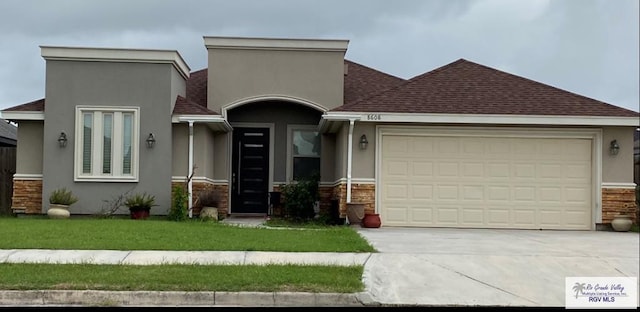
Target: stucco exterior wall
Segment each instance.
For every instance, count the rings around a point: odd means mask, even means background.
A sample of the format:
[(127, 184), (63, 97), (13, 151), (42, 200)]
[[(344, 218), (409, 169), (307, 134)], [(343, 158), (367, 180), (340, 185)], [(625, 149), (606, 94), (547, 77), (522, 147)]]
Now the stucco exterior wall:
[(179, 176), (183, 177), (187, 176), (190, 172), (188, 166), (188, 123), (173, 123), (172, 126), (172, 176)]
[[(44, 125), (43, 121), (20, 121), (19, 126), (19, 130), (17, 134), (18, 140), (16, 158), (20, 160), (16, 162), (16, 174), (42, 174), (43, 166), (43, 147)], [(57, 145), (57, 140), (54, 144)]]
[(328, 110), (342, 105), (343, 99), (344, 69), (344, 52), (306, 51), (226, 49), (208, 48), (208, 55), (208, 103), (209, 109), (221, 112), (223, 107), (240, 100), (263, 96), (284, 95), (317, 104)]
[(336, 141), (335, 134), (321, 134), (321, 155), (320, 182), (328, 183), (332, 183), (336, 180), (335, 175), (335, 155), (336, 151), (335, 144)]
[[(352, 177), (358, 179), (371, 179), (375, 178), (375, 152), (376, 148), (375, 135), (375, 124), (371, 123), (360, 123), (356, 122), (354, 126), (353, 137), (353, 160)], [(360, 139), (363, 134), (366, 136), (369, 143), (366, 149), (362, 150), (359, 143)]]
[(346, 173), (347, 151), (346, 149), (348, 140), (348, 122), (345, 122), (340, 129), (335, 135), (335, 166), (334, 177), (336, 181), (343, 178), (346, 179)]
[(172, 115), (175, 105), (175, 101), (178, 95), (185, 97), (186, 95), (186, 82), (175, 68), (172, 68), (171, 75), (171, 98), (172, 100), (171, 105), (168, 109), (168, 113)]
[(229, 146), (231, 138), (232, 133), (216, 133), (214, 136), (213, 161), (214, 169), (213, 176), (214, 180), (222, 181), (226, 181), (228, 183), (230, 173), (229, 171), (230, 165), (228, 151)]
[[(633, 139), (634, 127), (604, 127), (602, 136), (603, 140), (602, 147), (602, 183), (629, 183), (633, 182)], [(610, 155), (609, 151), (610, 143), (614, 138), (618, 142), (620, 149), (618, 155)]]
[[(152, 208), (151, 214), (165, 214), (170, 206), (171, 175), (172, 147), (172, 134), (170, 108), (175, 99), (171, 98), (174, 75), (172, 65), (166, 64), (66, 61), (48, 60), (46, 66), (46, 95), (47, 103), (44, 126), (43, 198), (47, 198), (53, 188), (66, 187), (78, 195), (79, 201), (70, 207), (71, 214), (85, 214), (99, 212), (104, 204), (103, 200), (109, 200), (118, 195), (127, 192), (147, 192), (155, 196), (158, 206)], [(118, 106), (139, 107), (139, 134), (138, 161), (139, 171), (138, 182), (74, 182), (75, 109), (77, 105), (90, 106)], [(66, 148), (58, 148), (57, 137), (61, 131), (66, 131), (69, 141)], [(145, 140), (149, 133), (153, 133), (157, 141), (154, 148), (147, 148)], [(49, 204), (43, 204), (44, 212)]]

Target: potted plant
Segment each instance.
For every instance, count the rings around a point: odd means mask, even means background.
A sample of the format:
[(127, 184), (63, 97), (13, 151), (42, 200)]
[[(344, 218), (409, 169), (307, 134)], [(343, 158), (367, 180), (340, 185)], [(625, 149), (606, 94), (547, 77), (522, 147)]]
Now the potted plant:
[(133, 219), (145, 219), (149, 217), (151, 207), (156, 206), (155, 201), (155, 196), (149, 194), (145, 193), (136, 193), (127, 197), (125, 200), (124, 204), (129, 208), (131, 217)]
[(216, 220), (218, 219), (218, 213), (217, 209), (221, 198), (219, 192), (214, 189), (205, 189), (197, 194), (197, 198), (194, 207), (198, 207), (200, 210), (199, 214), (200, 218), (210, 218)]
[(70, 218), (69, 206), (77, 202), (78, 198), (69, 190), (65, 188), (58, 188), (51, 192), (49, 199), (50, 206), (47, 213), (50, 218), (60, 219), (61, 218)]

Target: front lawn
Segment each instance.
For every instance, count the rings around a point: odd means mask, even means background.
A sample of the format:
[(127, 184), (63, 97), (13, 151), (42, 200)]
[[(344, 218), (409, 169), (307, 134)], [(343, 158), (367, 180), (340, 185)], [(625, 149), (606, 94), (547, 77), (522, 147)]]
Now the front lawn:
[(106, 290), (129, 291), (244, 291), (271, 292), (275, 291), (352, 293), (362, 291), (364, 286), (361, 280), (364, 266), (342, 266), (267, 265), (263, 266), (254, 265), (236, 266), (182, 265), (150, 265), (146, 266), (124, 265), (60, 264), (26, 264), (0, 263), (0, 290)]
[(162, 220), (103, 219), (85, 218), (57, 219), (37, 218), (0, 218), (0, 249), (70, 249), (93, 250), (176, 250), (199, 251), (273, 251), (296, 252), (375, 252), (374, 248), (352, 228), (341, 226), (307, 229), (282, 229), (252, 228), (223, 224), (211, 221), (207, 222), (192, 220), (181, 222)]

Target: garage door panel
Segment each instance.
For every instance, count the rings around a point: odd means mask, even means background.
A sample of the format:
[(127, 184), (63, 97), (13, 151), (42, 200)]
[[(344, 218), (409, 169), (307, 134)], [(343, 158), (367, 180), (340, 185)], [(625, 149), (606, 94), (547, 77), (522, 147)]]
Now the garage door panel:
[(389, 183), (385, 188), (384, 192), (386, 193), (382, 195), (384, 196), (384, 198), (392, 200), (394, 199), (399, 200), (407, 199), (409, 194), (408, 190), (409, 186), (405, 183), (403, 184)]
[(436, 210), (435, 216), (437, 224), (442, 225), (457, 225), (459, 222), (459, 207), (454, 207), (440, 206), (435, 208)]
[(414, 199), (430, 201), (433, 199), (433, 186), (431, 185), (411, 185), (411, 194), (410, 199)]
[(484, 225), (485, 220), (484, 219), (485, 211), (484, 209), (474, 208), (463, 208), (462, 211), (462, 219), (461, 221), (463, 225), (474, 226), (480, 226)]
[(437, 200), (444, 201), (457, 201), (459, 200), (458, 189), (458, 185), (437, 185), (436, 188), (436, 192), (435, 197)]
[(578, 229), (591, 229), (592, 186), (591, 139), (486, 137), (395, 135), (382, 137), (381, 170), (380, 184), (381, 190), (380, 209), (386, 225), (464, 227)]

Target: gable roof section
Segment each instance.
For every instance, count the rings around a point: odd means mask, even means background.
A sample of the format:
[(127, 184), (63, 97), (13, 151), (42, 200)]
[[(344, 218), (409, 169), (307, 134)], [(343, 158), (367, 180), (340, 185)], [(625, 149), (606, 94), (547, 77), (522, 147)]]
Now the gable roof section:
[(345, 59), (346, 73), (344, 77), (344, 104), (349, 104), (400, 84), (407, 80), (393, 76), (371, 68)]
[(190, 78), (186, 82), (186, 98), (190, 101), (194, 102), (202, 106), (207, 107), (207, 93), (208, 73), (208, 69), (207, 68), (194, 72), (190, 73)]
[(219, 115), (219, 113), (213, 111), (199, 104), (189, 100), (181, 96), (177, 96), (173, 112), (174, 115)]
[(45, 103), (45, 99), (43, 98), (38, 100), (37, 100), (23, 104), (12, 107), (2, 110), (3, 111), (8, 112), (12, 111), (21, 112), (27, 111), (42, 112), (44, 111)]
[(501, 71), (463, 59), (454, 62), (413, 78), (401, 84), (372, 96), (338, 107), (332, 111), (351, 112), (412, 113), (435, 114), (522, 115), (590, 116), (625, 117), (639, 117), (639, 113), (596, 100), (528, 79)]
[(7, 121), (3, 119), (0, 119), (0, 143), (15, 143), (17, 139), (17, 127), (11, 124)]

